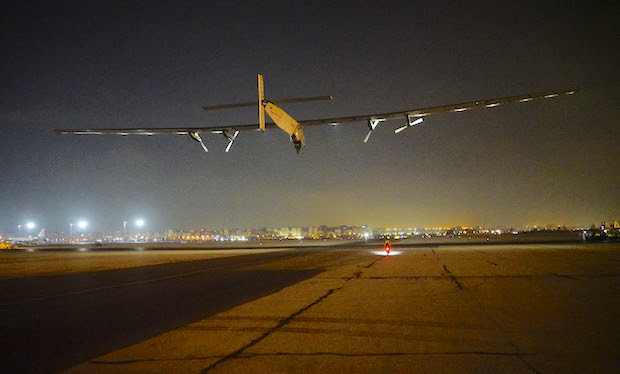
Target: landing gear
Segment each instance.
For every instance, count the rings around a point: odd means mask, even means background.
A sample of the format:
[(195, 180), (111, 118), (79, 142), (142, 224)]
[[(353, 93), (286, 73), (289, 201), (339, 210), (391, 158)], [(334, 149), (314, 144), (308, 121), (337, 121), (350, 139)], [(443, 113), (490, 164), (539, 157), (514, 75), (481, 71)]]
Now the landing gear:
[(303, 145), (302, 141), (300, 140), (293, 134), (291, 137), (291, 139), (293, 143), (296, 150), (297, 154), (299, 154), (300, 150)]

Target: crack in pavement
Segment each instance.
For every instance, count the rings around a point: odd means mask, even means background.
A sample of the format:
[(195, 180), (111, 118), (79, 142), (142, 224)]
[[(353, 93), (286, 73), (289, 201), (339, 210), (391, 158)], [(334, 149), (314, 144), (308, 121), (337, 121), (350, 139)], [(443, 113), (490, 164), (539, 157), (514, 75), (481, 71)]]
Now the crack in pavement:
[[(474, 294), (468, 292), (473, 298), (482, 312), (501, 330), (509, 344), (514, 347), (517, 352), (521, 351), (519, 347), (510, 337), (510, 335), (505, 327), (500, 321), (496, 319), (491, 315), (488, 312), (483, 306), (478, 298), (476, 298)], [(458, 280), (456, 276), (449, 270), (445, 264), (443, 264), (443, 269), (448, 275), (451, 281), (462, 291), (467, 292), (467, 290), (463, 286)], [(525, 359), (525, 355), (515, 355), (529, 370), (536, 374), (540, 373), (536, 368)], [(557, 273), (552, 275), (557, 276)]]
[[(282, 326), (280, 332), (307, 336), (316, 335), (336, 335), (341, 338), (344, 337), (358, 337), (394, 339), (405, 339), (403, 340), (431, 343), (436, 343), (440, 340), (445, 343), (458, 344), (461, 340), (457, 338), (444, 337), (440, 339), (433, 336), (426, 336), (415, 331), (389, 331), (385, 328), (378, 332), (365, 330), (358, 330), (352, 331), (350, 327), (340, 327), (332, 326), (311, 328), (313, 327), (294, 327)], [(211, 328), (197, 329), (193, 331), (204, 331), (215, 332), (219, 331), (244, 333), (265, 331), (264, 329), (254, 328), (232, 328), (225, 326), (215, 326)], [(459, 331), (469, 330), (478, 333), (492, 330), (488, 328), (464, 327), (448, 327), (420, 326), (420, 327), (434, 328), (438, 333), (440, 329), (448, 329), (452, 331), (458, 330)], [(406, 324), (401, 327), (411, 327)], [(393, 328), (395, 326), (388, 326)]]
[(517, 357), (531, 355), (530, 353), (504, 352), (482, 351), (446, 351), (444, 352), (436, 351), (434, 352), (374, 352), (352, 353), (330, 352), (315, 352), (307, 353), (285, 352), (263, 353), (254, 353), (245, 355), (241, 358), (273, 356), (330, 356), (353, 357), (384, 356), (419, 356), (442, 355), (477, 355), (500, 356), (508, 356)]
[[(456, 276), (449, 270), (444, 263), (443, 268), (448, 275), (452, 282), (454, 282), (459, 289), (470, 294), (476, 302), (481, 311), (501, 330), (509, 344), (514, 347), (517, 352), (521, 351), (519, 347), (510, 337), (510, 335), (504, 325), (500, 321), (496, 319), (491, 315), (487, 311), (479, 300), (472, 293), (467, 291), (458, 280)], [(525, 354), (515, 354), (516, 357), (531, 371), (536, 374), (541, 373), (531, 364), (525, 360)]]
[[(349, 323), (373, 325), (382, 325), (420, 327), (451, 328), (476, 329), (487, 329), (486, 325), (482, 324), (468, 323), (460, 322), (457, 324), (432, 320), (411, 320), (391, 319), (369, 318), (355, 318), (349, 317), (345, 318), (325, 317), (317, 317), (299, 316), (295, 322), (309, 322), (316, 323), (316, 322), (337, 324), (342, 323)], [(219, 317), (215, 316), (208, 319), (211, 323), (220, 321), (227, 322), (276, 322), (280, 320), (280, 317), (268, 317), (249, 315), (236, 315), (232, 316), (223, 316)], [(246, 327), (231, 327), (224, 325), (192, 325), (181, 328), (183, 330), (205, 330), (225, 328), (229, 328), (235, 331)]]
[(574, 280), (580, 280), (576, 276), (568, 274), (551, 273), (555, 276), (561, 278), (569, 279)]
[(370, 264), (363, 266), (366, 270), (367, 269), (371, 267), (376, 263), (381, 260), (385, 258), (387, 256), (384, 256), (380, 257), (370, 263)]
[(283, 319), (275, 326), (267, 330), (261, 335), (235, 351), (225, 356), (224, 356), (201, 371), (202, 374), (207, 373), (223, 362), (236, 357), (241, 357), (244, 351), (262, 341), (274, 332), (292, 321), (295, 317), (308, 310), (322, 301), (336, 291), (342, 288), (343, 286), (335, 288), (329, 289), (325, 294), (321, 295), (318, 299), (294, 313)]
[(447, 265), (443, 265), (444, 270), (448, 275), (451, 281), (462, 291), (464, 291), (465, 290), (461, 283), (458, 280), (446, 266)]
[[(257, 338), (253, 339), (247, 344), (233, 352), (222, 357), (202, 370), (201, 373), (204, 374), (208, 373), (222, 363), (230, 359), (243, 357), (248, 354), (243, 353), (248, 349), (257, 344), (269, 336), (274, 332), (280, 329), (291, 322), (295, 318), (306, 311), (310, 309), (324, 300), (335, 292), (342, 289), (345, 285), (348, 282), (352, 279), (356, 279), (361, 277), (363, 270), (359, 270), (351, 276), (353, 277), (345, 279), (345, 283), (339, 287), (329, 289), (329, 290), (314, 301), (285, 318), (280, 320), (277, 325), (267, 330)], [(384, 257), (381, 257), (362, 267), (368, 269)]]
[[(355, 353), (333, 352), (320, 352), (303, 353), (291, 352), (255, 353), (245, 354), (237, 358), (244, 359), (258, 357), (283, 356), (326, 356), (349, 357), (366, 357), (399, 356), (451, 356), (468, 355), (521, 357), (531, 355), (531, 353), (499, 352), (491, 351), (444, 351), (422, 352), (371, 352)], [(164, 362), (187, 361), (206, 360), (216, 358), (220, 358), (223, 356), (192, 356), (194, 357), (159, 359), (148, 359), (97, 361), (92, 361), (92, 363), (111, 366), (116, 365), (124, 365), (147, 362)]]

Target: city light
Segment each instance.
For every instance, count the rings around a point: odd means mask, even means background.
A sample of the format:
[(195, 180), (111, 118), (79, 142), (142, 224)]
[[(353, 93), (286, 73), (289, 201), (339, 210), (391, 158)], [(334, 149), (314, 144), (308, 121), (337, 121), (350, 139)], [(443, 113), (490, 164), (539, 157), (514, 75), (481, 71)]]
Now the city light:
[[(501, 239), (498, 237), (518, 235), (522, 232), (539, 231), (570, 231), (576, 228), (554, 224), (523, 227), (486, 227), (464, 224), (453, 226), (448, 225), (422, 228), (409, 227), (405, 228), (392, 227), (386, 228), (374, 228), (366, 225), (358, 226), (337, 225), (331, 227), (326, 225), (302, 227), (291, 226), (251, 228), (193, 229), (185, 230), (161, 229), (148, 231), (146, 220), (134, 217), (133, 221), (116, 221), (124, 225), (115, 232), (99, 232), (99, 224), (92, 228), (89, 221), (82, 219), (67, 223), (68, 227), (65, 233), (48, 232), (46, 241), (79, 242), (93, 242), (97, 240), (104, 242), (161, 242), (188, 241), (241, 242), (267, 240), (327, 240), (331, 239), (350, 240), (361, 240), (368, 242), (372, 239), (402, 241), (406, 240), (413, 241), (440, 238), (487, 241)], [(34, 221), (24, 221), (22, 225), (18, 225), (18, 230), (24, 228), (20, 235), (33, 236), (43, 225)], [(609, 227), (601, 227), (601, 232), (609, 234), (616, 226), (620, 230), (620, 224), (615, 223)], [(133, 226), (132, 232), (128, 232), (128, 224)], [(382, 251), (376, 251), (375, 255), (384, 255)], [(400, 253), (391, 251), (389, 255), (396, 255)], [(583, 231), (583, 227), (578, 228)]]

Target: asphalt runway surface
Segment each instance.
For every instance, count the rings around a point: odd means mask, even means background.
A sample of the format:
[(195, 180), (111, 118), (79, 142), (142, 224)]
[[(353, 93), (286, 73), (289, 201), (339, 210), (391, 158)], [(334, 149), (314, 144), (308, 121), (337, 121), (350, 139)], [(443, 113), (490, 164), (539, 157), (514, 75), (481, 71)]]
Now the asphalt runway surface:
[(100, 272), (4, 279), (0, 281), (1, 292), (0, 297), (0, 349), (2, 353), (0, 373), (36, 373), (57, 372), (104, 353), (201, 319), (234, 306), (274, 292), (286, 286), (312, 276), (320, 270), (246, 270), (248, 266), (299, 256), (301, 252), (285, 251), (133, 268)]
[[(119, 270), (40, 276), (45, 267), (65, 272), (62, 263), (80, 264), (93, 260), (93, 269), (112, 266), (194, 257), (194, 252), (133, 251), (85, 253), (3, 252), (0, 304), (0, 372), (133, 373), (317, 373), (431, 372), (436, 373), (557, 373), (614, 372), (620, 363), (618, 347), (620, 297), (620, 243), (596, 244), (571, 243), (438, 245), (397, 245), (387, 257), (379, 245), (356, 245), (282, 250), (275, 252), (179, 262)], [(201, 257), (221, 255), (223, 251), (202, 251)]]

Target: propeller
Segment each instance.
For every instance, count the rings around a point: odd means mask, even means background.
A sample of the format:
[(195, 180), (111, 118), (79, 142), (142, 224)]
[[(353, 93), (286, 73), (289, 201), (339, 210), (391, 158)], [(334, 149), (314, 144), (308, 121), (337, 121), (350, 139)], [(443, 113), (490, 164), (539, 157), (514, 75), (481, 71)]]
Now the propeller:
[(413, 121), (410, 119), (412, 119), (411, 116), (407, 115), (406, 120), (406, 124), (403, 126), (398, 128), (393, 132), (398, 133), (399, 133), (410, 127), (414, 126), (424, 121), (422, 117), (418, 118)]
[(377, 127), (380, 122), (386, 121), (386, 119), (384, 118), (370, 118), (368, 121), (369, 132), (367, 134), (364, 140), (364, 143), (367, 143), (372, 132)]
[(205, 152), (208, 152), (208, 150), (206, 146), (204, 144), (201, 138), (197, 132), (190, 132), (192, 131), (188, 132), (188, 133), (193, 140), (197, 141), (201, 145)]
[(225, 152), (229, 152), (230, 149), (235, 139), (239, 133), (239, 131), (237, 130), (233, 133), (235, 134), (231, 134), (231, 132), (227, 130), (226, 130), (222, 132), (224, 133), (223, 134), (229, 141), (229, 143), (225, 150)]

